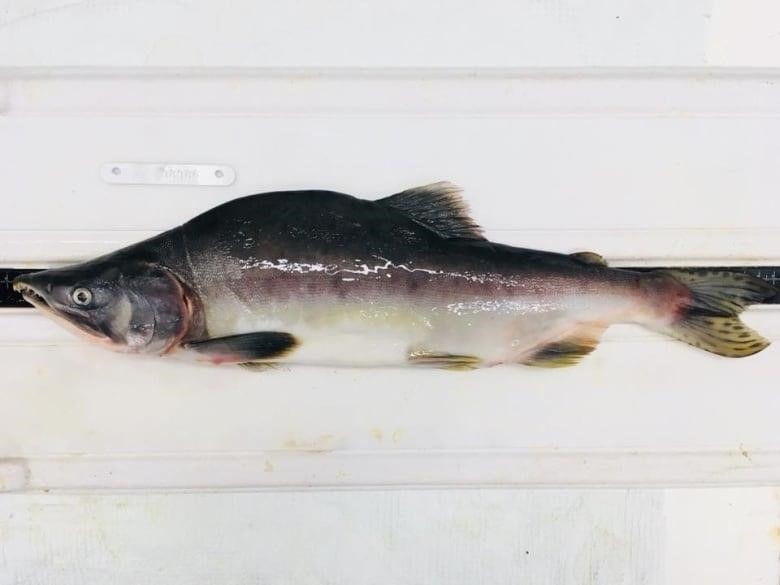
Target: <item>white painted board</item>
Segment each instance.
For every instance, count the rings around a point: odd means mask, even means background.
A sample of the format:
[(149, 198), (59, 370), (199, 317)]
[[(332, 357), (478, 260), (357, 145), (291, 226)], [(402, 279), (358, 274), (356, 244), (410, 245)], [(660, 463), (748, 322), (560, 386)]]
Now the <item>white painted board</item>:
[(484, 2), (398, 0), (394, 2), (339, 0), (328, 2), (286, 2), (280, 5), (248, 1), (219, 3), (208, 0), (171, 1), (59, 0), (5, 0), (0, 15), (0, 65), (40, 67), (106, 66), (153, 67), (503, 67), (507, 66), (552, 67), (604, 66), (609, 67), (775, 67), (780, 62), (780, 39), (777, 35), (779, 7), (773, 0), (708, 0), (637, 2), (602, 0), (596, 3), (573, 0), (488, 0)]
[(8, 495), (0, 500), (0, 573), (7, 583), (77, 585), (108, 582), (119, 585), (153, 582), (192, 584), (227, 582), (239, 585), (262, 583), (292, 584), (395, 585), (399, 583), (447, 583), (452, 585), (538, 583), (612, 585), (684, 585), (688, 583), (774, 585), (778, 576), (778, 492), (771, 488), (714, 489), (488, 490), (422, 490), (309, 492), (73, 495), (54, 494)]
[[(0, 258), (5, 265), (38, 266), (90, 257), (171, 227), (220, 202), (244, 194), (284, 188), (334, 188), (371, 199), (432, 180), (449, 179), (463, 185), (475, 217), (496, 241), (559, 251), (597, 250), (616, 265), (780, 264), (780, 215), (775, 190), (780, 181), (780, 87), (775, 77), (636, 75), (617, 72), (596, 76), (505, 74), (482, 77), (459, 73), (428, 77), (412, 73), (311, 78), (292, 71), (228, 76), (200, 73), (171, 79), (139, 74), (6, 74), (0, 168), (10, 204), (0, 220)], [(10, 460), (1, 469), (9, 489), (417, 485), (585, 485), (765, 482), (780, 478), (776, 423), (779, 405), (774, 382), (778, 345), (744, 361), (718, 358), (630, 326), (612, 327), (598, 351), (571, 371), (544, 371), (508, 366), (468, 373), (297, 368), (259, 375), (239, 369), (212, 369), (112, 354), (86, 346), (33, 312), (4, 311), (0, 359), (9, 382), (0, 389), (6, 404), (0, 442)], [(134, 185), (107, 183), (100, 171), (110, 161), (220, 164), (236, 171), (230, 186)], [(780, 313), (772, 306), (752, 310), (745, 318), (771, 339), (780, 339)]]

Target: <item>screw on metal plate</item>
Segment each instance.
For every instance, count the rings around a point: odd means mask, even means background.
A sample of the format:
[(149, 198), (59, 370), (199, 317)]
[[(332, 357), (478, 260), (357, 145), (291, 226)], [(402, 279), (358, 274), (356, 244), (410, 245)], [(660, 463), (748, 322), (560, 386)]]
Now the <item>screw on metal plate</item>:
[(162, 185), (211, 186), (229, 186), (235, 181), (235, 171), (230, 167), (225, 165), (203, 164), (145, 163), (109, 162), (101, 166), (101, 178), (111, 184)]

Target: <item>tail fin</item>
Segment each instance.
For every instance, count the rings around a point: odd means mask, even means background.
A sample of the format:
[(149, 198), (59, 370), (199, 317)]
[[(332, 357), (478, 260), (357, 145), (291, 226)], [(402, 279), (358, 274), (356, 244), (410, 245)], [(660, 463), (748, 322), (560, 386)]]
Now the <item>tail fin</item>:
[(758, 303), (777, 294), (777, 289), (761, 279), (745, 274), (724, 271), (702, 270), (663, 270), (650, 273), (654, 275), (666, 275), (686, 288), (689, 293), (677, 309), (673, 320), (660, 330), (689, 344), (722, 356), (733, 357), (745, 357), (759, 352), (769, 345), (769, 341), (743, 323), (738, 316), (747, 306)]

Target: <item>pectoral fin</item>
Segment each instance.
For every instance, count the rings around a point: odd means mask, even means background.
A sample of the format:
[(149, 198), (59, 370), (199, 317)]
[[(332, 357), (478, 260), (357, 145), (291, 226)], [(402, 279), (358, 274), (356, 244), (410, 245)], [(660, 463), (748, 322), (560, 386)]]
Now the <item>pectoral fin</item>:
[(258, 360), (268, 360), (278, 358), (290, 352), (298, 343), (294, 336), (286, 332), (266, 331), (222, 337), (185, 343), (184, 348), (197, 352), (216, 364), (227, 363), (243, 363)]

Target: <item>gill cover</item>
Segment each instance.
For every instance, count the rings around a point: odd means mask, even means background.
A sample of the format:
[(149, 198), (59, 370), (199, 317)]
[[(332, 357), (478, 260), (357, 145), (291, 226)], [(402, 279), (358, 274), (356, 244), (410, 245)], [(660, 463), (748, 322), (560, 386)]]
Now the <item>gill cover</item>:
[[(126, 303), (130, 306), (130, 318), (124, 335), (127, 346), (144, 352), (165, 353), (171, 350), (187, 333), (192, 316), (191, 307), (187, 294), (181, 282), (169, 271), (161, 267), (147, 264), (142, 272), (123, 278)], [(123, 323), (117, 319), (116, 325), (117, 332), (121, 333)]]

